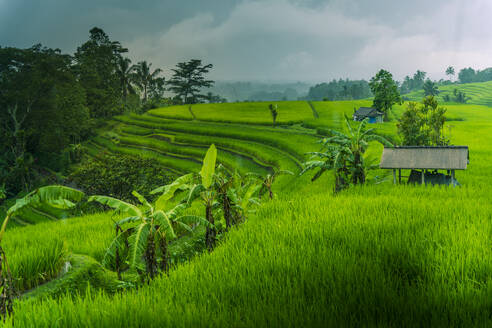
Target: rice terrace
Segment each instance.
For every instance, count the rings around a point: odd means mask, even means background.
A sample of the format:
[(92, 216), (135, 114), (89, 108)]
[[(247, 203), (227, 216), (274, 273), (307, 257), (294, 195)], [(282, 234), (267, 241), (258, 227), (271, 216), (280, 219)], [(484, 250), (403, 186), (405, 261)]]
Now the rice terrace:
[[(310, 4), (279, 0), (267, 0), (195, 7), (166, 3), (171, 20), (158, 38), (147, 30), (144, 17), (166, 15), (161, 3), (145, 9), (124, 3), (97, 7), (108, 16), (104, 31), (100, 26), (75, 32), (77, 44), (66, 43), (65, 31), (58, 31), (60, 38), (36, 36), (48, 45), (59, 42), (62, 50), (31, 43), (31, 33), (21, 30), (11, 38), (0, 32), (0, 325), (7, 327), (492, 327), (492, 67), (486, 60), (487, 48), (470, 48), (468, 52), (439, 53), (443, 58), (404, 56), (401, 64), (373, 49), (377, 61), (356, 66), (356, 59), (325, 64), (314, 55), (289, 56), (285, 66), (267, 52), (259, 59), (235, 41), (249, 42), (260, 50), (269, 41), (288, 52), (296, 44), (312, 55), (317, 48), (307, 39), (341, 41), (331, 33), (315, 32), (291, 20), (297, 17), (329, 29), (328, 19), (341, 20), (349, 28), (360, 25), (383, 40), (403, 33), (391, 19), (383, 26), (358, 16), (359, 10), (383, 19), (386, 15), (378, 3), (350, 2), (353, 13), (347, 14), (344, 6), (322, 1)], [(109, 9), (123, 19), (130, 11), (141, 24), (125, 37), (126, 28), (113, 22)], [(440, 16), (416, 14), (425, 7), (417, 1), (415, 6), (396, 1), (395, 12), (438, 20)], [(20, 18), (31, 11), (10, 1), (0, 2), (0, 22), (3, 9)], [(85, 25), (100, 21), (75, 4), (57, 9), (69, 16), (77, 8)], [(274, 10), (284, 17), (262, 27), (265, 13)], [(470, 8), (485, 11), (492, 8), (479, 0), (470, 2)], [(243, 27), (254, 12), (258, 26)], [(455, 8), (437, 1), (432, 6), (446, 11)], [(469, 26), (456, 37), (466, 37), (475, 27)], [(358, 51), (365, 56), (372, 56), (369, 46)], [(54, 16), (49, 3), (41, 12)], [(340, 55), (349, 56), (340, 45)], [(456, 19), (468, 19), (465, 12)]]

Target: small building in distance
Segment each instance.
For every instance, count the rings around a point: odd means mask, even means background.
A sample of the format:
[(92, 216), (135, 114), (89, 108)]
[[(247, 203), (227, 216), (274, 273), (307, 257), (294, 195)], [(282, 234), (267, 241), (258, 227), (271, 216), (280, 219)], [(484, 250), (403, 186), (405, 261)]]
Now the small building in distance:
[[(397, 180), (396, 175), (396, 170), (398, 170), (398, 180), (401, 184), (402, 170), (411, 170), (408, 179), (408, 183), (428, 184), (426, 183), (434, 184), (459, 185), (455, 177), (455, 170), (465, 170), (469, 161), (469, 154), (467, 146), (403, 146), (399, 147), (384, 148), (380, 164), (380, 169), (393, 169), (393, 181), (396, 185)], [(446, 174), (439, 173), (438, 170), (446, 170)]]
[(364, 119), (369, 118), (369, 123), (382, 123), (384, 114), (376, 109), (371, 107), (361, 107), (356, 111), (354, 112), (353, 116), (353, 120), (356, 121), (363, 121)]

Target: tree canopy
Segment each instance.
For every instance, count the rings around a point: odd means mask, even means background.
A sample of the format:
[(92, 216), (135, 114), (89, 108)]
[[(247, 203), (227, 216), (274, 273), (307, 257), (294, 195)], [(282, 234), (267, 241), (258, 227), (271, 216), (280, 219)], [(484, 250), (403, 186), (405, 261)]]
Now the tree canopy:
[(183, 103), (188, 104), (198, 103), (202, 100), (206, 100), (207, 96), (200, 93), (201, 89), (211, 87), (215, 82), (211, 80), (206, 80), (204, 76), (213, 66), (212, 64), (202, 65), (202, 61), (197, 59), (193, 59), (187, 62), (182, 62), (177, 64), (176, 68), (171, 70), (174, 72), (172, 78), (167, 82), (170, 86), (169, 90), (173, 92), (181, 99)]
[(373, 94), (374, 94), (373, 107), (374, 107), (384, 113), (385, 120), (389, 119), (388, 118), (388, 113), (392, 108), (393, 104), (401, 104), (402, 100), (396, 83), (393, 79), (392, 73), (382, 69), (370, 80), (369, 85)]

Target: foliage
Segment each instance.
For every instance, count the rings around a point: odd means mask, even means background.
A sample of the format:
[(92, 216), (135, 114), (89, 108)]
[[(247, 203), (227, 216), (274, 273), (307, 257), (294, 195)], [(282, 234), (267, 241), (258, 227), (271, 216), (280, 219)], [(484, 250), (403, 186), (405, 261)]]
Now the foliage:
[(425, 96), (435, 96), (439, 94), (438, 86), (433, 82), (429, 79), (427, 79), (423, 85), (423, 88)]
[(466, 96), (466, 93), (455, 88), (453, 91), (453, 94), (455, 98), (455, 101), (459, 103), (463, 103), (463, 104), (467, 102), (470, 98)]
[(372, 96), (372, 94), (368, 82), (364, 80), (341, 80), (343, 79), (335, 80), (335, 79), (328, 83), (323, 83), (310, 87), (307, 95), (304, 99), (309, 100), (313, 100), (320, 101), (325, 99), (336, 100), (347, 100), (368, 98)]
[(403, 113), (397, 125), (398, 133), (402, 139), (402, 145), (421, 146), (439, 146), (448, 145), (449, 142), (444, 135), (444, 124), (446, 120), (445, 116), (446, 108), (438, 107), (438, 103), (433, 96), (429, 96), (423, 99), (422, 105), (412, 102), (408, 104), (407, 108)]
[(107, 118), (119, 112), (119, 108), (118, 104), (120, 99), (121, 81), (117, 73), (122, 54), (127, 52), (128, 50), (122, 47), (118, 41), (111, 41), (108, 35), (100, 28), (95, 27), (90, 30), (90, 35), (89, 40), (82, 45), (78, 47), (74, 55), (74, 72), (85, 90), (87, 95), (87, 104), (90, 110), (91, 117), (96, 118)]
[(59, 50), (54, 50), (37, 45), (28, 49), (6, 48), (0, 48), (0, 125), (0, 167), (4, 166), (4, 173), (0, 175), (0, 184), (5, 183), (6, 189), (9, 194), (16, 194), (20, 191), (30, 189), (34, 183), (34, 175), (33, 168), (35, 164), (58, 170), (63, 169), (67, 163), (63, 161), (62, 150), (70, 144), (77, 143), (87, 137), (91, 125), (84, 91), (71, 70), (71, 57), (61, 54)]
[(158, 163), (153, 160), (139, 156), (126, 155), (122, 154), (115, 155), (108, 153), (101, 153), (92, 158), (86, 158), (83, 162), (76, 166), (68, 177), (68, 181), (83, 190), (88, 194), (102, 194), (125, 200), (132, 200), (131, 193), (134, 189), (145, 196), (149, 196), (150, 191), (159, 186), (170, 182), (174, 174)]
[(419, 90), (423, 88), (425, 79), (427, 73), (419, 70), (417, 70), (413, 77), (406, 76), (401, 84), (400, 89), (401, 94), (406, 94), (410, 92), (415, 90)]
[(352, 128), (349, 119), (345, 115), (345, 121), (347, 129), (347, 134), (334, 130), (330, 131), (332, 136), (321, 140), (322, 147), (320, 151), (311, 153), (313, 160), (304, 163), (304, 168), (301, 175), (313, 169), (319, 169), (313, 177), (311, 181), (316, 181), (326, 170), (333, 170), (335, 177), (335, 186), (334, 191), (338, 192), (348, 187), (351, 182), (354, 185), (366, 183), (366, 170), (373, 167), (367, 165), (364, 158), (364, 154), (368, 148), (370, 142), (375, 141), (387, 146), (392, 146), (392, 144), (384, 138), (376, 134), (374, 128), (367, 129), (368, 119), (362, 120), (356, 129)]
[(212, 64), (202, 65), (201, 60), (193, 59), (191, 61), (178, 63), (176, 68), (171, 70), (174, 72), (172, 77), (167, 83), (170, 85), (169, 90), (175, 93), (179, 97), (180, 97), (184, 104), (191, 104), (200, 102), (202, 99), (206, 99), (206, 96), (200, 93), (201, 88), (210, 88), (214, 83), (214, 81), (205, 79), (204, 74), (208, 73), (213, 66)]
[(402, 101), (398, 89), (396, 82), (394, 81), (391, 73), (382, 69), (370, 80), (369, 85), (373, 94), (374, 94), (373, 106), (377, 109), (384, 113), (385, 120), (388, 120), (388, 113), (392, 108), (393, 104), (401, 104)]
[(448, 66), (445, 72), (445, 74), (451, 78), (451, 77), (455, 75), (455, 70), (453, 66), (449, 66), (449, 68)]
[[(8, 209), (0, 230), (0, 245), (10, 219), (27, 208), (36, 209), (44, 206), (48, 206), (61, 209), (69, 209), (75, 206), (75, 202), (79, 202), (84, 195), (81, 191), (62, 186), (47, 186), (38, 189), (17, 200), (15, 204)], [(0, 317), (5, 319), (7, 315), (11, 315), (13, 311), (13, 300), (16, 295), (14, 280), (15, 276), (13, 276), (9, 265), (7, 259), (4, 249), (0, 246), (0, 291), (1, 295), (0, 300)]]
[(163, 72), (159, 67), (152, 72), (151, 73), (151, 68), (152, 64), (145, 61), (140, 61), (135, 67), (135, 73), (134, 80), (138, 86), (143, 92), (143, 102), (146, 103), (149, 95), (153, 98), (162, 98), (164, 91), (164, 78), (158, 76)]
[(135, 94), (136, 92), (132, 84), (135, 79), (135, 73), (136, 67), (133, 65), (131, 65), (131, 60), (128, 58), (121, 57), (118, 58), (118, 65), (116, 71), (116, 73), (119, 79), (120, 84), (120, 88), (123, 105), (125, 108), (127, 105), (128, 95)]
[[(167, 201), (175, 194), (173, 193), (183, 185), (179, 185), (174, 188), (167, 188), (165, 193), (152, 205), (141, 195), (135, 191), (131, 192), (139, 201), (142, 209), (131, 204), (108, 196), (90, 196), (89, 201), (94, 201), (110, 207), (123, 214), (130, 215), (114, 223), (116, 236), (110, 244), (102, 261), (105, 267), (116, 270), (120, 280), (122, 271), (128, 269), (141, 275), (145, 275), (152, 279), (160, 272), (165, 273), (169, 268), (168, 242), (178, 237), (178, 231), (192, 231), (190, 224), (208, 224), (197, 216), (183, 215), (183, 211), (187, 208), (186, 204), (179, 204), (170, 209), (166, 209)], [(182, 179), (183, 184), (188, 182)]]

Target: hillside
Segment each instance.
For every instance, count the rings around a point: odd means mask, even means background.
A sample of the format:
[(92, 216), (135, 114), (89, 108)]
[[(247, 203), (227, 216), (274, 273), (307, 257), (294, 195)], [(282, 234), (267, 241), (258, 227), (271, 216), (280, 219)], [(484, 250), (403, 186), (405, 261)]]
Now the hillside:
[[(98, 273), (88, 290), (79, 286), (78, 294), (53, 296), (45, 299), (25, 298), (16, 303), (15, 327), (48, 327), (123, 326), (128, 327), (305, 326), (401, 326), (401, 319), (419, 326), (487, 326), (491, 324), (492, 252), (490, 245), (492, 188), (488, 182), (492, 166), (490, 159), (492, 148), (492, 114), (489, 107), (470, 105), (446, 105), (450, 119), (448, 136), (454, 145), (468, 145), (470, 149), (470, 165), (468, 170), (456, 174), (463, 187), (455, 188), (393, 185), (388, 178), (379, 183), (374, 183), (373, 177), (385, 178), (390, 172), (373, 171), (368, 185), (349, 189), (334, 197), (331, 173), (312, 184), (309, 176), (282, 176), (275, 188), (278, 198), (267, 202), (243, 224), (229, 232), (212, 253), (203, 253), (140, 288), (114, 294), (106, 292), (114, 287), (114, 273), (92, 269)], [(108, 130), (87, 145), (92, 156), (103, 149), (115, 153), (135, 153), (152, 158), (177, 173), (197, 172), (206, 150), (212, 142), (218, 147), (218, 161), (228, 168), (264, 174), (275, 169), (284, 169), (299, 173), (307, 152), (318, 150), (318, 139), (329, 128), (342, 129), (343, 114), (350, 115), (355, 107), (370, 105), (369, 101), (341, 101), (337, 102), (279, 102), (278, 127), (269, 126), (268, 103), (253, 103), (170, 107), (153, 110), (144, 115), (127, 115), (116, 117)], [(100, 261), (113, 233), (113, 217), (109, 212), (54, 222), (43, 222), (23, 228), (12, 228), (6, 236), (5, 250), (14, 254), (10, 262), (26, 291), (39, 283), (55, 277), (70, 254), (87, 256)], [(394, 122), (374, 125), (381, 133), (394, 137), (396, 131)], [(373, 148), (369, 156), (379, 161), (381, 150), (380, 146)], [(394, 108), (397, 115), (404, 106)]]
[[(453, 103), (455, 98), (453, 93), (455, 88), (459, 91), (464, 92), (469, 99), (467, 100), (467, 104), (471, 104), (487, 106), (492, 106), (492, 81), (487, 82), (474, 83), (460, 84), (456, 84), (441, 86), (439, 86), (440, 94), (436, 97), (439, 103), (444, 103), (444, 96), (448, 95)], [(424, 91), (420, 89), (419, 91), (415, 91), (403, 96), (413, 101), (421, 101), (424, 96)]]

